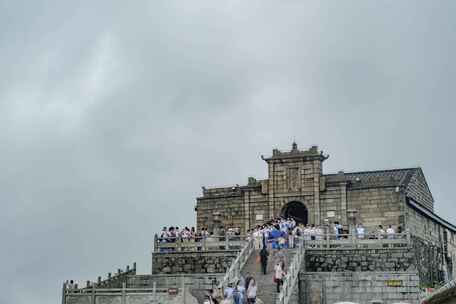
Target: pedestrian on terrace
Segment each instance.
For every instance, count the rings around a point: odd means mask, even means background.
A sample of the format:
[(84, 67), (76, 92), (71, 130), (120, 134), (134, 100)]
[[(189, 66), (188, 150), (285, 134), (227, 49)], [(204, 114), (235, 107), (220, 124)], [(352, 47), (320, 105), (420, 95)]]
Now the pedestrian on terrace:
[(387, 235), (387, 238), (390, 239), (394, 239), (395, 237), (395, 231), (393, 227), (391, 226), (393, 225), (389, 225), (386, 231)]
[(364, 239), (365, 232), (365, 228), (363, 227), (362, 223), (359, 223), (356, 228), (356, 232), (358, 240), (359, 239)]
[(278, 294), (280, 292), (280, 288), (283, 284), (283, 280), (285, 273), (283, 269), (283, 263), (281, 262), (277, 262), (274, 268), (274, 280), (276, 284), (277, 289), (276, 289)]
[(288, 231), (288, 248), (294, 248), (294, 240), (295, 236), (294, 231), (292, 228), (289, 228)]
[(269, 253), (266, 248), (266, 246), (263, 246), (262, 250), (260, 252), (260, 261), (263, 274), (266, 275), (267, 273), (267, 266)]
[(249, 282), (247, 290), (247, 303), (249, 304), (253, 304), (256, 302), (257, 290), (257, 286), (256, 282), (254, 278), (252, 278)]
[(245, 295), (245, 288), (243, 285), (241, 280), (238, 280), (238, 281), (235, 287), (234, 288), (232, 296), (233, 296), (234, 304), (242, 304), (244, 303)]
[(385, 231), (382, 225), (379, 225), (377, 231), (377, 235), (378, 237), (376, 238), (380, 239), (383, 239), (385, 236)]

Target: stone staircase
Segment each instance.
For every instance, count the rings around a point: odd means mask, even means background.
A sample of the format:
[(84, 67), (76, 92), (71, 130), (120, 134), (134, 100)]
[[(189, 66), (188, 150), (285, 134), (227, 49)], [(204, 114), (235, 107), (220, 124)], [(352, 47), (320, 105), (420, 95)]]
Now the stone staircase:
[[(273, 249), (269, 251), (269, 256), (267, 268), (267, 273), (268, 274), (264, 275), (261, 270), (261, 264), (257, 261), (257, 257), (259, 253), (259, 250), (255, 250), (250, 256), (246, 263), (241, 272), (244, 278), (250, 276), (255, 278), (258, 287), (257, 292), (257, 299), (259, 299), (265, 304), (275, 304), (279, 293), (276, 292), (276, 285), (273, 281), (274, 269), (275, 262), (276, 260), (275, 255), (277, 251)], [(284, 249), (286, 264), (286, 268), (288, 268), (291, 262), (296, 251), (295, 249)]]

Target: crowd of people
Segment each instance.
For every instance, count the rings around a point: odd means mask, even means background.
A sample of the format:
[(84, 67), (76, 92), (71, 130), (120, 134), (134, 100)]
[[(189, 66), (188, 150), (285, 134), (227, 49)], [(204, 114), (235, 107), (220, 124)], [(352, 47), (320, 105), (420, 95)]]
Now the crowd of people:
[[(337, 240), (349, 237), (349, 232), (343, 229), (343, 226), (337, 221), (332, 224), (324, 226), (297, 224), (294, 219), (277, 218), (265, 224), (256, 227), (247, 233), (254, 239), (254, 245), (256, 249), (261, 249), (263, 245), (270, 244), (270, 248), (294, 248), (297, 243), (297, 239), (302, 237), (304, 241), (321, 240), (328, 238)], [(377, 229), (369, 231), (360, 223), (356, 225), (354, 233), (357, 239), (363, 239), (367, 238), (372, 239), (395, 239), (402, 231), (399, 225), (397, 233), (393, 226), (389, 225), (386, 229), (380, 224)]]
[[(256, 280), (253, 276), (247, 275), (245, 278), (241, 276), (240, 278), (233, 282), (230, 282), (226, 288), (222, 290), (215, 289), (211, 289), (209, 293), (206, 296), (203, 304), (253, 304), (257, 303), (257, 299), (258, 285)], [(281, 273), (281, 274), (285, 275), (285, 272)]]
[[(172, 226), (168, 228), (164, 226), (159, 235), (157, 235), (156, 241), (161, 244), (159, 247), (159, 252), (172, 252), (176, 250), (176, 246), (172, 245), (168, 246), (167, 243), (171, 244), (181, 242), (185, 243), (189, 242), (204, 242), (205, 249), (215, 246), (220, 249), (227, 249), (223, 246), (218, 246), (216, 242), (223, 242), (227, 240), (234, 241), (241, 240), (240, 232), (240, 228), (230, 228), (225, 230), (223, 227), (217, 227), (210, 231), (206, 227), (198, 231), (194, 227), (181, 229)], [(193, 248), (193, 250), (202, 250), (203, 248), (200, 243), (195, 246), (186, 246), (187, 249)]]
[(211, 231), (204, 227), (199, 231), (196, 230), (195, 227), (186, 227), (182, 229), (172, 226), (168, 228), (164, 226), (160, 233), (158, 239), (159, 242), (164, 242), (171, 243), (179, 241), (198, 241), (204, 239), (213, 238), (217, 238), (229, 236), (239, 236), (240, 232), (239, 228), (230, 228), (226, 230), (222, 227), (215, 228)]
[[(294, 248), (296, 244), (296, 239), (301, 237), (305, 240), (322, 240), (328, 237), (332, 239), (337, 239), (348, 238), (349, 232), (343, 229), (343, 226), (337, 221), (329, 225), (316, 225), (312, 224), (308, 225), (301, 224), (297, 224), (295, 220), (291, 218), (276, 218), (247, 231), (247, 237), (253, 237), (256, 249), (261, 249), (264, 242), (270, 244), (270, 248)], [(188, 241), (215, 240), (224, 240), (225, 237), (233, 237), (240, 236), (240, 228), (230, 228), (226, 230), (222, 227), (215, 228), (211, 231), (204, 227), (198, 231), (193, 227), (186, 227), (182, 229), (172, 226), (163, 228), (158, 237), (159, 243), (172, 243), (180, 241), (184, 242)], [(400, 226), (398, 226), (397, 233), (395, 228), (391, 225), (385, 228), (381, 224), (376, 229), (369, 231), (359, 222), (355, 228), (354, 232), (357, 238), (362, 239), (366, 238), (373, 239), (392, 239), (402, 232)]]
[[(257, 258), (262, 275), (272, 274), (272, 279), (276, 286), (276, 291), (280, 293), (288, 267), (286, 249), (296, 247), (298, 239), (303, 239), (304, 241), (323, 240), (328, 237), (332, 239), (341, 239), (349, 237), (348, 231), (343, 229), (343, 226), (337, 222), (323, 226), (298, 224), (293, 218), (277, 218), (248, 231), (248, 237), (253, 238), (255, 249), (259, 250)], [(243, 304), (256, 303), (257, 285), (255, 278), (248, 276), (244, 279), (242, 276), (235, 282), (230, 282), (226, 288), (218, 296), (217, 292), (212, 291), (206, 296), (205, 304)], [(402, 232), (400, 225), (397, 230), (391, 224), (385, 229), (381, 224), (376, 228), (369, 231), (359, 222), (353, 229), (353, 232), (358, 239), (393, 239), (399, 237), (398, 234)], [(267, 269), (270, 255), (272, 255), (274, 268), (272, 271)]]
[(401, 226), (398, 226), (398, 229), (396, 234), (396, 230), (392, 225), (388, 225), (386, 229), (381, 225), (378, 226), (377, 229), (369, 232), (367, 232), (366, 228), (360, 223), (358, 224), (357, 224), (355, 229), (356, 237), (359, 239), (363, 239), (367, 238), (372, 239), (394, 239), (398, 237), (398, 234), (401, 234), (402, 232)]

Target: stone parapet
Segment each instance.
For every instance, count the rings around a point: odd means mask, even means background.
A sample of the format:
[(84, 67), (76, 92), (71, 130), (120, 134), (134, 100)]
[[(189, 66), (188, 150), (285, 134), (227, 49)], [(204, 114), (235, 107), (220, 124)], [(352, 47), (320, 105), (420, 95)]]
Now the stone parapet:
[(217, 273), (225, 273), (239, 253), (239, 250), (222, 250), (224, 251), (196, 252), (189, 252), (157, 253), (153, 253), (152, 258), (152, 274), (161, 274), (210, 273), (212, 274)]

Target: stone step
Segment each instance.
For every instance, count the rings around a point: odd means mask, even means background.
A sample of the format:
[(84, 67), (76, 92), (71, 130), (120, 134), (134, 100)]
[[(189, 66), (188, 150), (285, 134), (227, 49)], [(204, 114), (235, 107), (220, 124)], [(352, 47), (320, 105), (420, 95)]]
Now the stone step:
[[(252, 254), (249, 259), (246, 263), (242, 271), (243, 277), (252, 276), (257, 282), (258, 289), (257, 290), (257, 298), (263, 301), (264, 304), (272, 304), (276, 302), (276, 298), (278, 297), (278, 293), (276, 291), (276, 285), (273, 281), (274, 270), (274, 266), (277, 259), (276, 256), (278, 250), (270, 250), (267, 268), (267, 273), (268, 274), (264, 275), (261, 270), (261, 266), (259, 262), (257, 262), (257, 257), (259, 254), (259, 250), (255, 250)], [(286, 265), (285, 266), (287, 269), (291, 262), (295, 253), (295, 249), (285, 249), (281, 251), (283, 251), (285, 256)]]

